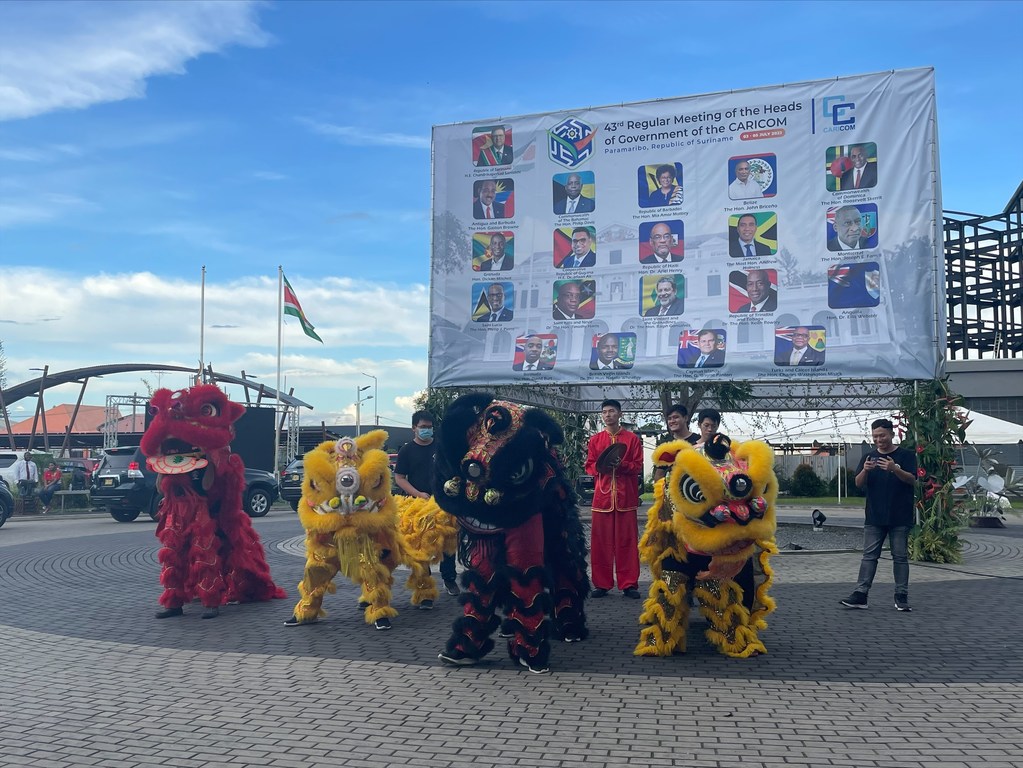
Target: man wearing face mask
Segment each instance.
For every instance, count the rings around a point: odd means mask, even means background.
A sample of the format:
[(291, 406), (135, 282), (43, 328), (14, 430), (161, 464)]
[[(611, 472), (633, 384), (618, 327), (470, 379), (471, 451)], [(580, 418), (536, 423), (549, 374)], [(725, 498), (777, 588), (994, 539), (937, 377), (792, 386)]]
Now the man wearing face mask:
[[(395, 482), (404, 493), (412, 497), (426, 499), (430, 498), (434, 459), (436, 448), (433, 436), (434, 419), (430, 411), (420, 410), (413, 413), (412, 422), (414, 437), (413, 441), (402, 446), (398, 453), (395, 468)], [(446, 554), (441, 561), (440, 570), (447, 594), (455, 596), (460, 593), (456, 578), (455, 556)]]

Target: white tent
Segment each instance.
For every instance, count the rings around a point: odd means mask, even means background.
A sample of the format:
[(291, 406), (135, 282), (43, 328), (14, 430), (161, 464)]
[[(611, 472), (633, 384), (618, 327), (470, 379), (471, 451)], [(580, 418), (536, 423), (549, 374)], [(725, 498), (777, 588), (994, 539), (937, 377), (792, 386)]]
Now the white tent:
[[(810, 411), (803, 413), (730, 413), (723, 416), (721, 431), (738, 439), (760, 439), (776, 443), (844, 443), (848, 444), (871, 443), (870, 423), (878, 418), (890, 417), (886, 413), (859, 411)], [(975, 412), (965, 412), (972, 422), (967, 429), (967, 442), (982, 444), (1013, 444), (1023, 440), (1023, 426)]]

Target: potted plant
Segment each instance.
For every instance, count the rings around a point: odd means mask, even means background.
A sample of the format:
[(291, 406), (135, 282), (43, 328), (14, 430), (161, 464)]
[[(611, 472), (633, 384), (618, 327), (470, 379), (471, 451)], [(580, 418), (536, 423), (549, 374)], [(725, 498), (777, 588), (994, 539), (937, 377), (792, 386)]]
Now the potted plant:
[(969, 498), (970, 526), (981, 528), (1004, 528), (1005, 513), (1014, 512), (1009, 497), (1023, 497), (1023, 477), (1014, 472), (1013, 468), (998, 462), (995, 457), (996, 453), (992, 448), (980, 448), (973, 444), (969, 446), (978, 459), (974, 475), (958, 477), (952, 485), (957, 489), (961, 489)]

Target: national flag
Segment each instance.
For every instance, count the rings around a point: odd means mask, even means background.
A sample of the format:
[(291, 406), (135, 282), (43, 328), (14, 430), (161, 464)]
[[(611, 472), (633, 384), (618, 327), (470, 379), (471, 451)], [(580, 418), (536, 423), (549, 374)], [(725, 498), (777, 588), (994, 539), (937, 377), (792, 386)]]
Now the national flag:
[(683, 350), (689, 347), (694, 347), (698, 346), (698, 342), (699, 334), (693, 332), (689, 330), (684, 330), (679, 336), (679, 348)]
[(298, 318), (304, 332), (308, 336), (318, 341), (323, 342), (319, 335), (315, 332), (314, 327), (308, 320), (294, 291), (288, 280), (282, 271), (284, 297), (283, 295), (284, 305), (283, 311), (285, 315), (291, 315)]
[(478, 321), (483, 317), (491, 313), (491, 306), (490, 306), (486, 290), (482, 289), (478, 297), (475, 309), (473, 310), (472, 317), (472, 321)]

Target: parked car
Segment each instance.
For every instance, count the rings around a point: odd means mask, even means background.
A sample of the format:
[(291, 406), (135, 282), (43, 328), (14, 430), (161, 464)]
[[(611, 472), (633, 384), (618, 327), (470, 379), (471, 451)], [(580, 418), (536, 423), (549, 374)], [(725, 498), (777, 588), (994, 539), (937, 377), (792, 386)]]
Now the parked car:
[(8, 449), (0, 450), (0, 481), (9, 488), (14, 487), (16, 483), (14, 475), (14, 463), (24, 456), (25, 450), (18, 451)]
[[(93, 503), (107, 508), (111, 516), (118, 522), (132, 522), (144, 511), (155, 521), (158, 516), (159, 505), (162, 498), (157, 489), (158, 474), (148, 468), (144, 456), (139, 447), (120, 447), (106, 450), (100, 466), (96, 471), (91, 493)], [(272, 473), (246, 467), (243, 506), (249, 516), (254, 518), (266, 516), (279, 494), (279, 487)]]
[(576, 482), (575, 489), (580, 501), (586, 503), (591, 503), (594, 493), (595, 481), (593, 476), (585, 474), (578, 476)]
[(73, 457), (69, 458), (57, 459), (56, 462), (62, 474), (70, 478), (76, 469), (81, 469), (85, 477), (85, 487), (88, 488), (92, 483), (92, 476), (93, 472), (101, 460), (88, 458)]
[(0, 527), (2, 527), (9, 517), (13, 514), (14, 508), (14, 500), (11, 492), (5, 483), (0, 482)]
[(302, 493), (302, 486), (304, 474), (303, 458), (296, 458), (287, 466), (281, 476), (280, 487), (280, 497), (289, 504), (297, 512)]

